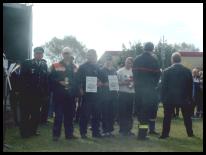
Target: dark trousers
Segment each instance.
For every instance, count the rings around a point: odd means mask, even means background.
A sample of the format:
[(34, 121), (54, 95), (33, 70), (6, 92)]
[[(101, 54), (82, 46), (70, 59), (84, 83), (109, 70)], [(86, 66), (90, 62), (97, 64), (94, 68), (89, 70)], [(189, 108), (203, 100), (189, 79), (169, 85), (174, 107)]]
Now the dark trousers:
[(11, 105), (13, 117), (15, 125), (19, 125), (20, 119), (19, 109), (20, 99), (19, 94), (17, 94), (13, 91), (11, 91), (10, 98)]
[(26, 94), (28, 95), (24, 95), (24, 99), (23, 97), (20, 103), (20, 133), (22, 137), (28, 137), (34, 135), (36, 132), (39, 124), (40, 118), (40, 106), (42, 103), (42, 97), (38, 96), (40, 95), (28, 94), (30, 95)]
[(180, 108), (179, 105), (175, 105), (173, 113), (173, 117), (179, 117), (179, 112)]
[(74, 97), (67, 94), (54, 94), (54, 107), (55, 115), (53, 129), (53, 136), (56, 137), (60, 137), (61, 133), (62, 122), (64, 121), (65, 135), (66, 139), (67, 138), (73, 135), (73, 121), (75, 109), (74, 101)]
[(133, 122), (133, 118), (132, 120), (133, 112), (134, 95), (133, 93), (128, 93), (120, 92), (119, 95), (119, 122), (120, 128), (119, 132), (122, 133), (126, 133), (130, 132), (131, 128), (132, 130)]
[(135, 110), (137, 114), (138, 122), (139, 120), (140, 124), (145, 124), (145, 125), (149, 123), (149, 119), (155, 118), (157, 113), (158, 103), (158, 91), (154, 90), (156, 89), (154, 88), (150, 87), (152, 88), (145, 88), (143, 89), (137, 88), (137, 90), (135, 94)]
[(49, 106), (48, 111), (48, 117), (53, 118), (54, 108), (53, 94), (53, 92), (51, 92), (49, 96), (49, 104), (48, 108)]
[(102, 125), (103, 131), (104, 133), (111, 132), (114, 130), (113, 126), (114, 126), (115, 110), (115, 105), (117, 101), (117, 94), (116, 97), (113, 93), (109, 93), (107, 94), (102, 96), (102, 104), (101, 102), (102, 107), (101, 112), (102, 110)]
[(150, 132), (154, 132), (155, 130), (155, 125), (157, 114), (158, 108), (158, 104), (153, 104), (155, 105), (151, 105), (149, 113), (149, 130)]
[[(195, 99), (195, 103), (194, 103), (196, 107), (196, 113), (194, 114), (198, 117), (200, 117), (202, 115), (203, 111), (203, 94), (201, 94), (201, 91)], [(193, 111), (194, 111), (195, 107), (194, 107)]]
[(92, 126), (92, 134), (94, 135), (99, 134), (100, 130), (99, 131), (101, 115), (100, 110), (99, 102), (96, 97), (96, 99), (95, 99), (92, 97), (91, 96), (89, 97), (85, 95), (85, 96), (82, 97), (82, 103), (80, 107), (80, 121), (79, 119), (80, 133), (82, 135), (86, 135), (87, 133), (87, 128), (90, 118), (92, 118), (91, 124)]
[[(165, 136), (169, 136), (171, 122), (172, 116), (175, 106), (174, 104), (165, 104), (163, 106), (164, 108), (164, 112), (163, 127), (162, 135)], [(180, 104), (181, 111), (183, 115), (184, 122), (184, 126), (185, 125), (188, 136), (193, 134), (192, 126), (191, 113), (191, 105), (185, 104), (181, 105)]]
[(48, 118), (49, 105), (49, 101), (47, 96), (46, 99), (45, 97), (41, 106), (40, 117), (40, 123), (42, 123), (42, 124), (47, 122)]

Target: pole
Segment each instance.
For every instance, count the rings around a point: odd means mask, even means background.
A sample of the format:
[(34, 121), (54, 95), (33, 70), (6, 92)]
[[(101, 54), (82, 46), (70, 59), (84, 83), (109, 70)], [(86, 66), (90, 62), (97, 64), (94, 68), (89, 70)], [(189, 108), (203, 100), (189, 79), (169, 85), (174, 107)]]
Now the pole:
[(162, 52), (161, 50), (162, 54), (161, 52), (162, 56), (162, 67), (164, 70), (165, 66), (165, 48), (164, 44), (165, 44), (164, 36), (163, 35), (163, 39)]

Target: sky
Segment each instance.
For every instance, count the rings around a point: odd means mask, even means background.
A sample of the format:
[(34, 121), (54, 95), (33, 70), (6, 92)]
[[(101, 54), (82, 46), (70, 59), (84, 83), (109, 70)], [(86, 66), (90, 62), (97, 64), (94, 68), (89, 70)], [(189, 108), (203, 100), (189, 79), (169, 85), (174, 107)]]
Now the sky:
[(89, 49), (96, 49), (99, 58), (107, 50), (117, 51), (122, 50), (122, 45), (123, 43), (129, 48), (129, 42), (143, 42), (151, 41), (155, 44), (157, 44), (163, 36), (168, 44), (187, 42), (186, 43), (193, 44), (203, 52), (203, 3), (128, 3), (52, 3), (33, 3), (33, 47), (42, 45), (46, 42), (50, 41), (53, 37), (62, 38), (66, 36), (72, 35)]

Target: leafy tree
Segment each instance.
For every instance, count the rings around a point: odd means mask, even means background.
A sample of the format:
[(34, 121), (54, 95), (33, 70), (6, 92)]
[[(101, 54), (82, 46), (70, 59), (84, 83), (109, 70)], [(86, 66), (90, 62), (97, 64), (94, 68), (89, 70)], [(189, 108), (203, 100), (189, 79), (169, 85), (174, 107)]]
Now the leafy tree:
[(127, 57), (131, 57), (135, 58), (136, 56), (141, 54), (142, 52), (143, 54), (144, 49), (143, 51), (143, 46), (141, 42), (136, 43), (136, 42), (133, 43), (129, 42), (129, 46), (131, 47), (127, 48), (123, 43), (122, 45), (122, 49), (123, 49), (121, 53), (120, 54), (120, 59), (118, 63), (119, 65), (123, 65), (125, 61), (125, 60)]
[(174, 48), (178, 51), (194, 51), (192, 52), (196, 51), (199, 52), (199, 48), (196, 48), (194, 44), (188, 44), (184, 42), (179, 44), (174, 44)]
[(75, 60), (74, 62), (78, 64), (82, 64), (86, 59), (86, 52), (87, 48), (80, 42), (74, 37), (72, 36), (66, 36), (62, 39), (60, 39), (55, 37), (50, 41), (46, 43), (43, 46), (45, 50), (45, 56), (47, 60), (49, 65), (50, 65), (55, 62), (60, 61), (62, 58), (61, 52), (63, 49), (63, 48), (67, 46), (71, 48), (72, 50), (72, 55), (73, 55)]

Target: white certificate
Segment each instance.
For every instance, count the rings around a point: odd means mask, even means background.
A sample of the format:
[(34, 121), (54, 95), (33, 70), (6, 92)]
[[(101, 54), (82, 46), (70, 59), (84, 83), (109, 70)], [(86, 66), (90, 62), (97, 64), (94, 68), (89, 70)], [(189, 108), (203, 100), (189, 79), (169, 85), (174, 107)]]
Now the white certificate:
[(86, 80), (86, 92), (92, 92), (96, 93), (97, 91), (97, 77), (88, 77), (87, 75)]
[(109, 90), (112, 91), (119, 91), (119, 86), (118, 79), (116, 75), (110, 75), (108, 76), (109, 86)]

